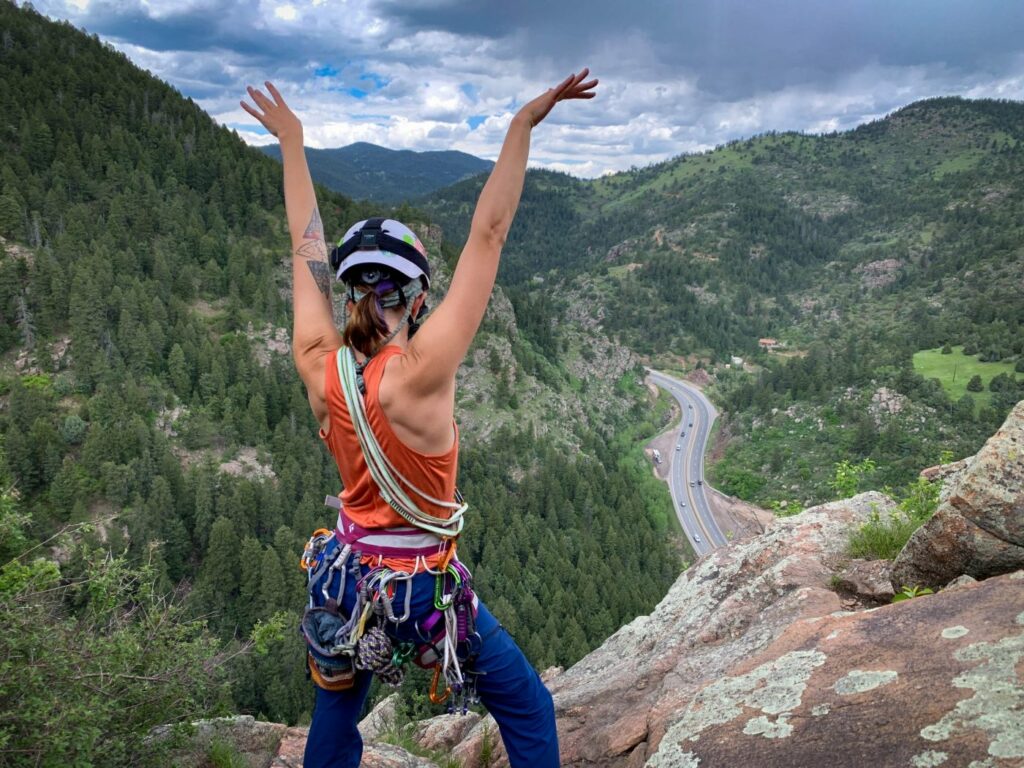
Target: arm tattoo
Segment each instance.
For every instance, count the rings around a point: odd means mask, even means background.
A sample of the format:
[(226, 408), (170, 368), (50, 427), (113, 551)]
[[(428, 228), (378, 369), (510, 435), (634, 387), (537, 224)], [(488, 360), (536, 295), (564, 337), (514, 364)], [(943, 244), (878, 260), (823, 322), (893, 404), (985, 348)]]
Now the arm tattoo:
[(308, 260), (307, 264), (310, 270), (312, 276), (317, 286), (323, 295), (329, 299), (331, 292), (331, 272), (327, 264), (321, 261)]
[(324, 240), (323, 228), (317, 204), (315, 204), (311, 218), (303, 235), (303, 239)]
[(312, 240), (303, 244), (295, 250), (295, 254), (305, 259), (321, 261), (326, 265), (327, 257), (327, 250), (323, 240)]
[(327, 249), (324, 240), (323, 228), (318, 208), (314, 203), (312, 216), (302, 237), (308, 241), (295, 250), (295, 254), (307, 260), (307, 264), (315, 283), (322, 294), (330, 301), (332, 272), (327, 262)]

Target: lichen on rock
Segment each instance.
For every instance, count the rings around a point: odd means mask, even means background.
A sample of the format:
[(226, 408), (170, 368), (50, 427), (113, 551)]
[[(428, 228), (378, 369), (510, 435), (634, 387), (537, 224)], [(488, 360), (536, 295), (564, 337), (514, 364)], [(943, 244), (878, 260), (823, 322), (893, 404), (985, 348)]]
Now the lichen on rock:
[(990, 755), (997, 758), (1024, 758), (1024, 687), (1017, 675), (1016, 668), (1024, 659), (1024, 632), (1002, 638), (997, 642), (981, 642), (959, 648), (953, 654), (956, 661), (967, 662), (978, 661), (983, 662), (954, 678), (952, 682), (955, 687), (973, 689), (974, 695), (957, 703), (954, 709), (936, 722), (921, 729), (920, 735), (928, 740), (937, 741), (947, 740), (956, 733), (974, 729), (984, 730), (991, 739), (988, 749)]
[[(760, 734), (768, 738), (784, 737), (793, 730), (786, 720), (789, 713), (799, 705), (808, 680), (815, 667), (821, 666), (826, 660), (825, 654), (819, 651), (794, 651), (762, 665), (744, 675), (724, 678), (705, 687), (684, 710), (681, 717), (670, 726), (661, 744), (679, 744), (687, 740), (693, 741), (705, 728), (727, 722), (741, 716), (746, 708), (758, 709), (764, 714), (748, 721), (743, 733)], [(646, 765), (651, 766), (661, 765), (654, 756)], [(763, 715), (778, 715), (774, 722)]]

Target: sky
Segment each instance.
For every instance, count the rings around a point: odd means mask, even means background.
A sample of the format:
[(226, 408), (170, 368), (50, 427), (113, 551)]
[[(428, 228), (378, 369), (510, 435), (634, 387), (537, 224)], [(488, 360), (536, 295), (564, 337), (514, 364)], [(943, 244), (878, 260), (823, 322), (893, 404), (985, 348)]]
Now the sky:
[(394, 149), (455, 149), (495, 160), (511, 117), (519, 106), (585, 65), (602, 81), (594, 101), (561, 103), (533, 134), (530, 165), (590, 177), (649, 164), (776, 129), (818, 133), (850, 129), (922, 98), (945, 95), (1024, 100), (1024, 0), (236, 0), (33, 0), (34, 8), (52, 18), (66, 20), (111, 44), (144, 69), (167, 81), (252, 145), (277, 141), (238, 105), (247, 85), (271, 80), (303, 122), (306, 145), (327, 149), (363, 140)]

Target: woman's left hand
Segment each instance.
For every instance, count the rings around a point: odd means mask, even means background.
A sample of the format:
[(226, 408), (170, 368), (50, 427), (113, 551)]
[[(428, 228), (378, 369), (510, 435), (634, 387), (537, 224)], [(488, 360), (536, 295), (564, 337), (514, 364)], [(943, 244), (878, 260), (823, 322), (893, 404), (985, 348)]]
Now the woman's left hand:
[(597, 78), (584, 82), (584, 78), (589, 74), (589, 68), (584, 68), (581, 72), (569, 76), (557, 86), (548, 90), (522, 107), (517, 116), (521, 116), (526, 119), (531, 127), (538, 125), (548, 114), (557, 102), (572, 99), (592, 99), (595, 95), (593, 90), (599, 82)]
[(258, 89), (247, 85), (247, 92), (257, 106), (262, 109), (262, 113), (253, 108), (244, 101), (239, 102), (243, 109), (258, 120), (273, 135), (282, 141), (286, 138), (296, 136), (301, 139), (302, 135), (302, 127), (301, 122), (284, 101), (281, 95), (272, 83), (266, 80), (265, 85), (272, 98), (269, 98)]

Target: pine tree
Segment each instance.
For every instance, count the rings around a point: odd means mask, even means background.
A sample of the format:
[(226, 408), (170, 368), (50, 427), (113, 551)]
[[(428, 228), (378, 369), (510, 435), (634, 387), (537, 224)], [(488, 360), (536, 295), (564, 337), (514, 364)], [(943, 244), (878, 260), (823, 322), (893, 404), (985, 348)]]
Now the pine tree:
[(221, 636), (233, 636), (236, 623), (235, 609), (238, 592), (240, 565), (237, 534), (234, 525), (230, 519), (222, 515), (216, 519), (211, 529), (209, 545), (204, 555), (196, 586), (196, 594), (203, 610), (211, 614), (209, 623)]
[(240, 549), (240, 569), (238, 615), (240, 628), (243, 633), (248, 632), (259, 618), (263, 615), (260, 600), (262, 584), (261, 573), (263, 558), (263, 547), (255, 537), (247, 536), (242, 542)]
[(6, 192), (0, 196), (0, 235), (9, 238), (24, 238), (24, 218), (21, 206), (18, 201), (12, 194)]
[(167, 361), (168, 375), (172, 386), (176, 394), (184, 400), (188, 398), (191, 393), (192, 385), (184, 352), (180, 344), (176, 343), (172, 347)]
[(266, 547), (263, 552), (261, 560), (261, 580), (259, 600), (257, 613), (260, 618), (267, 618), (277, 611), (287, 607), (288, 596), (282, 571), (280, 559), (272, 547)]

